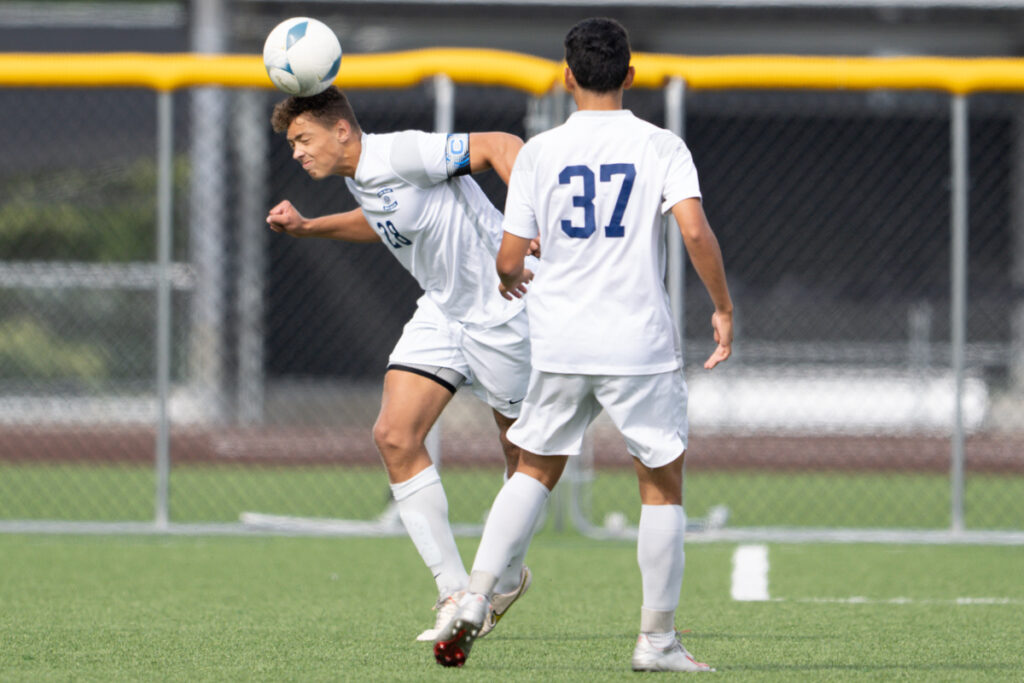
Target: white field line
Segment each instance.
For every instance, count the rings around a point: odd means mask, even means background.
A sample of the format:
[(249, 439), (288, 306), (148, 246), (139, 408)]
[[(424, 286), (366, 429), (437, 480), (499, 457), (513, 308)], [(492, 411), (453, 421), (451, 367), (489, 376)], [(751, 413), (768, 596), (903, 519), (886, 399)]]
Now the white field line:
[(732, 557), (731, 596), (734, 601), (769, 601), (768, 580), (768, 548), (764, 545), (741, 545), (736, 548)]
[(810, 604), (838, 604), (861, 605), (946, 605), (950, 606), (969, 605), (1012, 605), (1017, 606), (1024, 605), (1024, 599), (997, 597), (961, 597), (949, 599), (909, 598), (905, 597), (887, 598), (880, 599), (857, 596), (848, 597), (792, 598), (772, 598), (771, 602), (788, 602)]
[(906, 597), (884, 598), (870, 598), (861, 596), (841, 597), (770, 598), (768, 588), (768, 574), (769, 566), (767, 545), (741, 545), (736, 548), (732, 557), (731, 596), (734, 601), (755, 601), (786, 602), (808, 604), (888, 605), (946, 605), (951, 606), (974, 605), (1006, 605), (1017, 606), (1024, 605), (1024, 599), (1000, 597), (962, 597), (947, 599), (913, 598)]

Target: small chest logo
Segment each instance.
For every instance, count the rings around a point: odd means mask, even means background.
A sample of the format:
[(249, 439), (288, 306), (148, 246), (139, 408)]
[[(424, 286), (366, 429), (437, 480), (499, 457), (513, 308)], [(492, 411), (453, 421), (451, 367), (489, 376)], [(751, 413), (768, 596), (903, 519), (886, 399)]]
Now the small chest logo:
[(376, 194), (383, 202), (382, 212), (392, 212), (396, 211), (398, 207), (398, 203), (393, 194), (393, 189), (389, 187), (385, 187), (376, 192)]

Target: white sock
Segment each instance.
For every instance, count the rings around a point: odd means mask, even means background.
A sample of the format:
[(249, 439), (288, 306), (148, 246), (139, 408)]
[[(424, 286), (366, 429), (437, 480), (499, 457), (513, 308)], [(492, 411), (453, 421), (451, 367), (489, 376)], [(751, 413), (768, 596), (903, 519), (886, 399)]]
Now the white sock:
[(496, 585), (494, 589), (495, 593), (506, 593), (511, 592), (517, 589), (520, 583), (525, 555), (525, 547), (519, 551), (514, 553), (510, 559), (506, 568), (498, 578)]
[(640, 516), (637, 547), (637, 557), (642, 579), (643, 603), (641, 613), (641, 632), (662, 634), (674, 630), (674, 614), (678, 605), (685, 563), (683, 536), (685, 525), (685, 514), (681, 505), (643, 505)]
[(441, 596), (464, 589), (468, 582), (468, 576), (457, 548), (448, 518), (448, 506), (446, 496), (437, 470), (432, 464), (408, 480), (390, 485), (403, 525), (425, 563), (431, 570)]
[[(520, 551), (516, 552), (511, 558), (507, 567), (497, 579), (497, 583), (494, 588), (494, 593), (508, 593), (518, 588), (521, 578), (523, 562), (525, 557), (525, 548)], [(503, 481), (503, 485), (508, 482), (509, 476), (506, 469), (502, 469)]]
[(676, 634), (674, 630), (670, 631), (664, 632), (652, 632), (646, 633), (649, 642), (656, 648), (665, 649), (673, 645), (676, 639)]
[[(520, 566), (529, 545), (537, 521), (550, 492), (541, 482), (525, 474), (517, 472), (506, 483), (498, 494), (488, 516), (473, 565), (473, 574), (487, 575), (491, 577), (501, 577), (517, 557)], [(515, 575), (518, 585), (518, 570)]]

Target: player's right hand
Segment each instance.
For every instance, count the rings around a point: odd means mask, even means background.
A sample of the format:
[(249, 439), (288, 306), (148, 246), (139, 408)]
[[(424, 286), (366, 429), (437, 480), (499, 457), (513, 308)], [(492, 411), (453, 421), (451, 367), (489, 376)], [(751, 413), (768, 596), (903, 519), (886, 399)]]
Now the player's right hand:
[(272, 231), (288, 234), (297, 237), (307, 236), (308, 231), (305, 227), (307, 221), (288, 200), (284, 200), (269, 210), (266, 221)]
[(733, 341), (733, 317), (732, 312), (716, 312), (712, 316), (712, 325), (714, 332), (714, 338), (718, 346), (704, 364), (705, 369), (712, 369), (720, 363), (726, 361), (731, 355), (731, 349)]

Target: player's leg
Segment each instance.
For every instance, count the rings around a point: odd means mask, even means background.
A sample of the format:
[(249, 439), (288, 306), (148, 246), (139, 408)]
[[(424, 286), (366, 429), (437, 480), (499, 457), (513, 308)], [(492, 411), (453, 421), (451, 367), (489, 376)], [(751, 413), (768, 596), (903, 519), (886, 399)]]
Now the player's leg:
[(489, 595), (498, 577), (509, 558), (520, 552), (525, 553), (536, 523), (551, 490), (559, 479), (569, 456), (581, 453), (585, 430), (601, 409), (590, 390), (590, 380), (588, 376), (547, 373), (533, 370), (520, 416), (508, 430), (507, 439), (521, 448), (517, 470), (504, 485), (492, 505), (474, 563), (470, 581), (470, 591), (474, 586)]
[(373, 437), (392, 485), (407, 481), (433, 464), (425, 445), (426, 436), (453, 396), (452, 390), (436, 381), (421, 374), (391, 366), (385, 374), (381, 406), (373, 431)]
[(655, 647), (669, 647), (675, 639), (675, 613), (678, 606), (685, 564), (684, 540), (685, 518), (681, 498), (682, 467), (683, 456), (669, 464), (658, 468), (649, 468), (634, 457), (634, 467), (637, 474), (642, 504), (638, 532), (637, 557), (642, 583), (641, 633), (648, 637)]
[[(528, 387), (530, 374), (530, 353), (527, 314), (523, 311), (504, 324), (485, 328), (472, 325), (463, 326), (461, 341), (462, 352), (472, 375), (472, 389), (479, 398), (491, 406), (505, 460), (505, 482), (516, 470), (520, 452), (519, 447), (507, 438), (507, 432), (518, 416)], [(499, 577), (491, 612), (482, 632), (485, 636), (506, 611), (529, 587), (531, 579), (530, 572), (523, 564), (525, 553), (524, 548), (512, 556)]]
[(499, 492), (489, 513), (465, 594), (460, 598), (457, 610), (451, 621), (441, 628), (434, 647), (435, 660), (444, 666), (463, 666), (476, 639), (480, 637), (487, 621), (499, 576), (515, 554), (526, 552), (540, 515), (551, 491), (565, 467), (567, 456), (538, 456), (524, 450), (516, 473), (512, 475)]
[(567, 462), (567, 456), (542, 456), (523, 450), (521, 456), (518, 469), (500, 490), (491, 508), (475, 558), (468, 588), (469, 592), (483, 593), (490, 596), (495, 592), (500, 576), (512, 557), (525, 555), (540, 515), (552, 489), (559, 479)]
[(684, 536), (686, 517), (682, 504), (682, 486), (684, 453), (667, 465), (651, 469), (634, 457), (634, 465), (637, 473), (642, 506), (638, 532), (637, 557), (642, 579), (641, 631), (632, 658), (632, 669), (637, 670), (666, 671), (712, 671), (707, 664), (697, 661), (679, 641), (675, 626), (675, 615), (678, 607), (685, 565)]
[(454, 539), (448, 517), (448, 501), (438, 473), (425, 446), (426, 435), (469, 372), (461, 358), (452, 324), (431, 302), (422, 299), (417, 311), (405, 327), (401, 337), (389, 359), (389, 369), (385, 376), (381, 410), (374, 428), (374, 439), (388, 474), (398, 514), (410, 537), (435, 579), (439, 594), (435, 608), (438, 612), (434, 627), (419, 635), (421, 640), (433, 640), (438, 623), (447, 623), (455, 606), (454, 595), (465, 588), (468, 578)]
[(517, 553), (525, 554), (548, 496), (562, 474), (569, 455), (581, 453), (584, 431), (601, 408), (590, 393), (589, 380), (586, 376), (557, 375), (533, 371), (520, 417), (509, 430), (508, 439), (522, 448), (517, 469), (498, 493), (487, 519), (465, 596), (460, 600), (459, 609), (451, 623), (442, 629), (434, 648), (436, 661), (446, 666), (462, 666), (481, 629), (500, 574)]
[(519, 460), (521, 449), (507, 438), (507, 433), (509, 429), (515, 421), (516, 417), (507, 417), (494, 408), (493, 413), (494, 419), (499, 431), (499, 439), (505, 459), (506, 466), (505, 473), (506, 481), (516, 470)]
[[(525, 557), (525, 547), (514, 553), (510, 559), (507, 567), (499, 577), (498, 583), (494, 591), (504, 597), (495, 601), (495, 622), (501, 618), (505, 611), (528, 587), (531, 579), (529, 571), (523, 564)], [(504, 480), (507, 482), (515, 472), (518, 466), (522, 452), (519, 447), (508, 439), (507, 432), (516, 420), (494, 410), (493, 415), (499, 430), (499, 436), (506, 462), (506, 468)], [(485, 635), (491, 628), (485, 628)]]
[(642, 580), (641, 628), (632, 662), (634, 670), (704, 671), (711, 668), (694, 660), (678, 640), (675, 623), (685, 565), (684, 538), (686, 518), (682, 503), (683, 466), (687, 435), (685, 383), (679, 371), (654, 375), (605, 378), (598, 383), (598, 398), (626, 440), (628, 450), (633, 455), (642, 505), (638, 531), (637, 558)]
[[(532, 571), (524, 564), (527, 547), (526, 544), (514, 550), (498, 579), (490, 602), (491, 607), (477, 637), (484, 637), (492, 631), (514, 603), (528, 591), (532, 582)], [(505, 456), (507, 469), (504, 478), (506, 482), (514, 473), (520, 459), (521, 449), (507, 438), (507, 432), (515, 420), (506, 416), (495, 410), (494, 418), (499, 430), (499, 437)]]
[[(400, 519), (424, 562), (431, 571), (438, 589), (436, 622), (446, 623), (455, 609), (456, 594), (465, 589), (468, 578), (449, 523), (447, 498), (439, 475), (425, 447), (426, 435), (452, 397), (452, 391), (431, 379), (405, 370), (391, 369), (386, 373), (380, 414), (374, 427), (374, 440), (386, 468)], [(432, 641), (436, 635), (436, 623), (434, 628), (420, 633), (419, 640)]]

